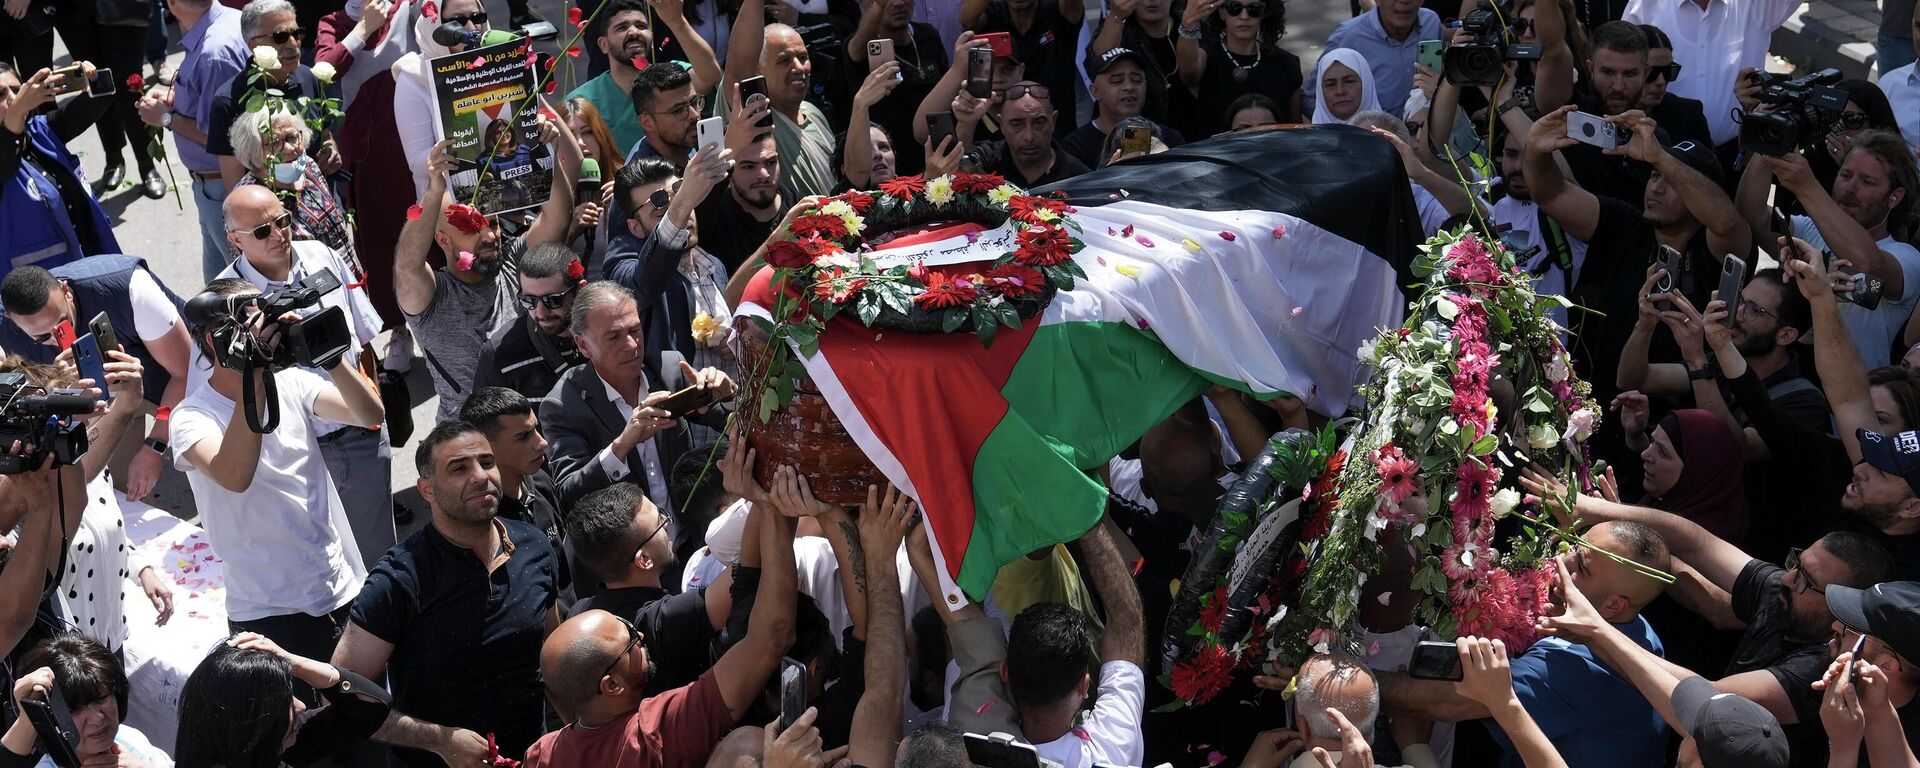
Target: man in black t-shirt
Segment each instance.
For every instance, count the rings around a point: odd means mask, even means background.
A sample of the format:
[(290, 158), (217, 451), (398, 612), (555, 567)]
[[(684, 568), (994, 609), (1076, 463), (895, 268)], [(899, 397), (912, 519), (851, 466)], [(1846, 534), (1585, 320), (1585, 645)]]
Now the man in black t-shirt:
[(1060, 148), (1053, 138), (1056, 117), (1046, 87), (1031, 81), (1023, 81), (1008, 88), (1000, 113), (1005, 139), (976, 144), (972, 155), (981, 170), (998, 174), (1015, 184), (1029, 189), (1089, 172), (1087, 166)]
[[(1141, 115), (1146, 102), (1150, 77), (1147, 68), (1147, 59), (1139, 52), (1123, 47), (1107, 50), (1090, 58), (1085, 66), (1091, 79), (1096, 113), (1089, 122), (1076, 129), (1061, 141), (1061, 146), (1088, 168), (1099, 168), (1108, 158), (1101, 156), (1108, 134), (1118, 122), (1126, 118)], [(1172, 148), (1185, 143), (1184, 136), (1170, 127), (1158, 124), (1158, 136), (1167, 147)]]
[(584, 496), (571, 511), (565, 525), (577, 553), (602, 579), (605, 586), (592, 597), (574, 604), (570, 616), (598, 609), (632, 621), (647, 645), (650, 659), (658, 664), (649, 673), (644, 694), (653, 695), (691, 683), (712, 664), (711, 645), (725, 624), (731, 606), (731, 577), (724, 573), (709, 587), (671, 595), (662, 585), (662, 574), (676, 564), (672, 533), (666, 530), (670, 521), (635, 484), (617, 483)]
[(1076, 101), (1080, 80), (1076, 67), (1078, 37), (1084, 15), (1084, 4), (1077, 0), (964, 0), (960, 12), (961, 24), (979, 34), (1006, 33), (1011, 40), (1014, 58), (1024, 66), (1023, 77), (1046, 86), (1056, 113), (1054, 121), (1056, 136), (1063, 136), (1079, 123), (1076, 116)]
[[(1920, 666), (1913, 659), (1920, 659), (1920, 582), (1901, 581), (1877, 584), (1868, 590), (1834, 586), (1825, 597), (1836, 620), (1829, 648), (1835, 656), (1850, 649), (1862, 634), (1867, 637), (1858, 658), (1879, 667), (1885, 678), (1886, 705), (1893, 708), (1909, 749), (1920, 740)], [(1886, 758), (1911, 759), (1900, 754), (1899, 745), (1875, 741), (1876, 720), (1885, 713), (1868, 706), (1866, 713), (1866, 746), (1860, 750), (1859, 765), (1866, 766), (1870, 757), (1876, 766), (1894, 763)]]
[(786, 209), (779, 187), (781, 167), (774, 136), (769, 132), (734, 148), (734, 164), (729, 173), (727, 183), (713, 190), (696, 209), (696, 219), (701, 225), (700, 246), (722, 262), (730, 273), (738, 269), (769, 237)]
[[(858, 27), (847, 41), (848, 58), (856, 64), (854, 76), (861, 81), (869, 74), (868, 43), (875, 40), (891, 40), (902, 78), (900, 85), (870, 109), (871, 119), (894, 137), (912, 136), (914, 116), (922, 102), (948, 68), (948, 41), (943, 41), (932, 25), (911, 21), (915, 0), (876, 0), (867, 5)], [(895, 143), (900, 174), (920, 174), (924, 163), (924, 153), (920, 146), (901, 141)]]

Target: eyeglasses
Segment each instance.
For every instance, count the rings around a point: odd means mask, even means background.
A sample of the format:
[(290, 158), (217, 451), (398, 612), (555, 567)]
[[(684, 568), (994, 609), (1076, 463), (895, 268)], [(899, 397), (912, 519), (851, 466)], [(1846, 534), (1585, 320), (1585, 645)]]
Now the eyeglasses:
[(1008, 87), (1003, 93), (1003, 100), (1008, 102), (1015, 101), (1030, 95), (1037, 99), (1050, 100), (1050, 92), (1047, 87), (1037, 84), (1016, 84)]
[(1778, 317), (1775, 313), (1765, 309), (1752, 300), (1748, 300), (1742, 299), (1736, 307), (1738, 313), (1770, 317), (1778, 319)]
[(551, 310), (559, 310), (568, 298), (579, 289), (577, 285), (560, 292), (543, 295), (519, 295), (518, 303), (522, 310), (531, 310), (537, 304)]
[(1658, 67), (1651, 67), (1647, 70), (1645, 78), (1646, 82), (1652, 82), (1657, 79), (1663, 79), (1669, 83), (1675, 81), (1681, 73), (1682, 65), (1675, 61), (1664, 66)]
[(465, 16), (443, 16), (441, 20), (444, 23), (451, 23), (470, 26), (485, 26), (488, 21), (488, 14), (484, 11)]
[(1826, 588), (1814, 586), (1812, 577), (1800, 566), (1800, 556), (1804, 550), (1800, 548), (1793, 548), (1789, 550), (1784, 564), (1787, 571), (1799, 573), (1798, 585), (1793, 591), (1803, 594), (1810, 590), (1817, 594), (1826, 595)]
[(1223, 5), (1223, 9), (1227, 17), (1239, 16), (1244, 14), (1251, 18), (1262, 18), (1266, 9), (1266, 3), (1258, 1), (1252, 2), (1241, 2), (1234, 0)]
[(649, 113), (658, 116), (676, 116), (690, 111), (696, 114), (700, 113), (704, 108), (704, 95), (697, 95), (688, 100), (674, 105), (665, 111), (651, 112)]
[(625, 627), (629, 634), (629, 640), (622, 650), (596, 679), (603, 678), (611, 675), (613, 671), (642, 641), (642, 635), (631, 621), (615, 613), (615, 618)]
[(290, 213), (282, 213), (280, 216), (252, 228), (243, 230), (236, 230), (250, 233), (255, 239), (263, 241), (269, 239), (276, 230), (282, 230), (288, 228), (292, 222), (292, 217)]
[(307, 34), (305, 30), (297, 29), (275, 31), (270, 33), (262, 33), (254, 36), (256, 39), (261, 38), (268, 38), (277, 44), (284, 44), (290, 41), (299, 40), (304, 40)]

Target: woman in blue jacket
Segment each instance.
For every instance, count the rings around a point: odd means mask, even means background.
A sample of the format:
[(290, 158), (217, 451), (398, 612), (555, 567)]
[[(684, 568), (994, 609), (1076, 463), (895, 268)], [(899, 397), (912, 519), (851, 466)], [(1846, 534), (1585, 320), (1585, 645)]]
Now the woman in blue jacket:
[[(45, 68), (24, 81), (6, 63), (0, 63), (0, 112), (5, 116), (0, 128), (0, 277), (16, 266), (31, 264), (49, 268), (87, 255), (120, 252), (107, 217), (81, 177), (77, 158), (64, 146), (95, 122), (110, 102), (81, 95), (43, 116), (34, 112), (52, 101), (58, 80)], [(87, 63), (84, 77), (91, 78), (94, 68)]]

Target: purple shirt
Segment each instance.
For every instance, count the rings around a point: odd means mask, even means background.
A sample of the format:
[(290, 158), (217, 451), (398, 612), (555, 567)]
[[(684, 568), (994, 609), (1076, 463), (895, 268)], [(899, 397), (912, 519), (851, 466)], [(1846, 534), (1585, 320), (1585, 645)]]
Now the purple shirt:
[[(183, 35), (182, 41), (185, 57), (176, 75), (173, 106), (176, 119), (192, 119), (202, 132), (207, 131), (214, 95), (247, 66), (250, 55), (240, 24), (241, 12), (215, 2), (205, 17)], [(197, 172), (218, 172), (218, 160), (201, 145), (175, 132), (175, 143), (180, 160), (189, 170)]]

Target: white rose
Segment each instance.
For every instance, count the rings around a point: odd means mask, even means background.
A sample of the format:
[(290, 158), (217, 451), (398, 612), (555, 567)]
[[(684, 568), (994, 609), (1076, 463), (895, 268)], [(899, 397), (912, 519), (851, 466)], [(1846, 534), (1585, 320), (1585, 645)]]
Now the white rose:
[(1549, 425), (1535, 425), (1529, 429), (1527, 438), (1529, 446), (1536, 450), (1544, 450), (1551, 447), (1559, 441), (1559, 435)]
[(323, 84), (331, 84), (337, 75), (335, 67), (331, 64), (327, 62), (321, 61), (314, 64), (311, 68), (311, 72), (318, 81)]
[(1521, 501), (1521, 495), (1515, 490), (1508, 487), (1495, 493), (1490, 501), (1490, 510), (1495, 520), (1505, 518), (1515, 510)]
[(1360, 361), (1368, 363), (1378, 363), (1377, 344), (1377, 338), (1371, 338), (1361, 345), (1357, 352), (1357, 356)]
[(272, 46), (258, 46), (253, 49), (253, 64), (261, 70), (272, 71), (280, 68), (281, 62), (277, 52)]

